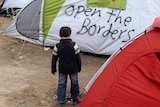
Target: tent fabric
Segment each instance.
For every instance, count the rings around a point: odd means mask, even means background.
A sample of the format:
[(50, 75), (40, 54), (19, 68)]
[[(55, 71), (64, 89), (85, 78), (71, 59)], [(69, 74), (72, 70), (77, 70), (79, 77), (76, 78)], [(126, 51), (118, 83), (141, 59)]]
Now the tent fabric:
[[(125, 10), (109, 8), (93, 7), (88, 7), (85, 0), (62, 0), (55, 2), (53, 2), (58, 0), (42, 0), (41, 4), (37, 5), (31, 5), (38, 1), (34, 0), (17, 15), (3, 32), (4, 35), (8, 35), (34, 43), (46, 46), (53, 46), (58, 43), (60, 38), (59, 35), (59, 30), (61, 26), (69, 26), (72, 30), (72, 34), (71, 38), (78, 44), (81, 51), (95, 54), (106, 55), (110, 55), (137, 35), (144, 31), (154, 21), (155, 17), (160, 16), (160, 9), (156, 9), (160, 7), (160, 1), (154, 0), (127, 0), (126, 8)], [(34, 7), (36, 9), (40, 8), (40, 10), (34, 11)], [(23, 14), (25, 15), (20, 17), (19, 15)], [(31, 21), (33, 23), (27, 23)], [(26, 19), (31, 19), (30, 21)], [(31, 11), (34, 12), (29, 13)], [(35, 17), (33, 20), (33, 16)], [(33, 35), (34, 37), (30, 36)], [(27, 13), (27, 15), (24, 14)], [(32, 21), (35, 20), (37, 21)], [(24, 26), (26, 27), (21, 27)]]
[[(24, 35), (24, 37), (29, 38), (31, 38), (33, 40), (39, 40), (39, 26), (40, 16), (39, 12), (41, 11), (41, 6), (42, 0), (37, 0), (35, 1), (29, 5), (26, 6), (25, 9), (22, 10), (22, 12), (20, 12), (16, 20), (16, 28), (18, 32), (22, 35)], [(31, 9), (33, 11), (27, 11)], [(26, 17), (29, 16), (31, 17)]]
[(91, 6), (96, 7), (102, 7), (105, 8), (103, 7), (107, 8), (111, 8), (124, 9), (126, 8), (127, 0), (87, 0), (87, 6), (89, 6), (93, 7)]
[(159, 107), (160, 105), (160, 95), (159, 97), (160, 89), (160, 48), (159, 44), (160, 38), (159, 33), (160, 35), (160, 28), (154, 28), (154, 29), (146, 33), (139, 37), (127, 46), (125, 47), (113, 58), (112, 59), (93, 83), (86, 94), (84, 98), (80, 104), (79, 107)]
[(152, 27), (159, 27), (160, 29), (160, 17), (157, 17), (154, 21), (152, 25)]
[[(52, 24), (52, 23), (57, 15), (62, 6), (65, 1), (63, 0), (47, 0), (44, 2), (44, 6), (42, 7), (44, 7), (43, 12), (43, 25), (42, 25), (44, 37), (43, 42), (43, 44), (48, 34), (50, 28)], [(51, 10), (53, 11), (50, 11)]]
[(3, 16), (15, 17), (19, 12), (20, 10), (26, 6), (31, 2), (33, 1), (31, 0), (3, 0), (1, 5), (0, 6), (0, 15)]
[(23, 8), (32, 1), (34, 0), (4, 0), (4, 2), (2, 6), (2, 8)]

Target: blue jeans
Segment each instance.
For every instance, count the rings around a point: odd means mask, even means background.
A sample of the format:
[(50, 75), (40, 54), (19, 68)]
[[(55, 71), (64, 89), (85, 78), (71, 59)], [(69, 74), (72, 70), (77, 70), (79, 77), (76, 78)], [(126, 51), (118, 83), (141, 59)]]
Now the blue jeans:
[(77, 98), (77, 97), (79, 94), (79, 87), (78, 80), (78, 76), (77, 71), (76, 73), (70, 74), (63, 74), (59, 73), (59, 78), (58, 85), (57, 96), (58, 98), (57, 99), (59, 103), (64, 103), (66, 99), (65, 100), (66, 94), (67, 80), (68, 75), (69, 75), (71, 82), (71, 86), (70, 90), (71, 96), (72, 99)]

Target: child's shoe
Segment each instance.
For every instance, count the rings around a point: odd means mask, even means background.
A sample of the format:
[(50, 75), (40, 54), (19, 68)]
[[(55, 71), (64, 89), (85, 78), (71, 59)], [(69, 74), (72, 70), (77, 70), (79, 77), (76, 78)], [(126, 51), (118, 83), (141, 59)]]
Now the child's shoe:
[(81, 99), (80, 98), (76, 98), (74, 99), (73, 100), (73, 105), (77, 104), (81, 102)]

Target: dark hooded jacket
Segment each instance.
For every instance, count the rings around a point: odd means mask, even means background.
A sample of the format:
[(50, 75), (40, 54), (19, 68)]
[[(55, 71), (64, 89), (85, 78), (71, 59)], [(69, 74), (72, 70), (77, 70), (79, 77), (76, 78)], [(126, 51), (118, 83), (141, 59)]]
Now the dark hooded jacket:
[(63, 74), (71, 74), (76, 72), (80, 72), (81, 70), (81, 62), (80, 51), (77, 44), (70, 39), (62, 39), (61, 38), (60, 43), (56, 44), (56, 45), (53, 50), (52, 63), (52, 73), (55, 73), (57, 71), (56, 66), (57, 60), (59, 60), (59, 72)]

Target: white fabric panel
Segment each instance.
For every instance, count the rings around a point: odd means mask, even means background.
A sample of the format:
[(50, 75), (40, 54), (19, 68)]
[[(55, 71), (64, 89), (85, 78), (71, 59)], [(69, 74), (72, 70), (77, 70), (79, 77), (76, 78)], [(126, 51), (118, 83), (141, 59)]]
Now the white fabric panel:
[[(50, 30), (49, 35), (52, 36), (59, 38), (58, 35), (59, 28), (64, 25), (69, 26), (72, 28), (72, 39), (77, 42), (81, 50), (81, 51), (98, 54), (110, 55), (116, 50), (122, 46), (128, 41), (134, 37), (142, 32), (151, 25), (156, 16), (160, 16), (160, 12), (159, 12), (152, 6), (148, 6), (147, 3), (150, 2), (160, 8), (160, 5), (156, 4), (157, 3), (153, 0), (127, 0), (127, 5), (125, 10), (119, 10), (106, 8), (87, 8), (86, 5), (86, 0), (66, 0), (66, 1), (63, 7), (54, 21)], [(50, 43), (54, 43), (52, 41), (48, 40)], [(97, 13), (95, 13), (95, 9), (96, 9)], [(70, 6), (72, 5), (73, 7)], [(111, 34), (114, 33), (116, 34)]]
[(33, 0), (5, 0), (4, 4), (3, 4), (2, 8), (23, 8), (24, 7), (32, 1)]

